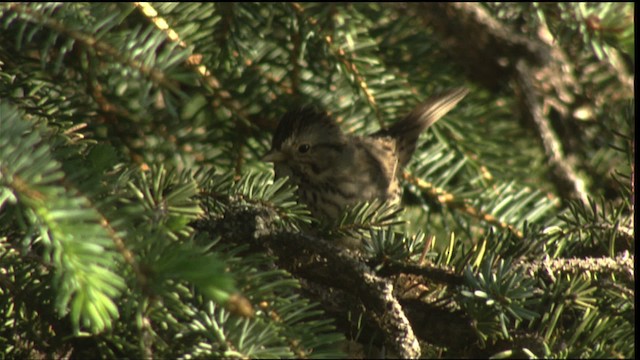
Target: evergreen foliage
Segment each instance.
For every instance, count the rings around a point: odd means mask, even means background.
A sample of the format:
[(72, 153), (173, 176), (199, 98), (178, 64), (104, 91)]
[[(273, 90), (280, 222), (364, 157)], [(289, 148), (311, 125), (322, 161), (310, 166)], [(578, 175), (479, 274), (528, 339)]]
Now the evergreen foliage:
[[(634, 3), (341, 4), (300, 3), (2, 3), (0, 13), (0, 358), (319, 358), (387, 356), (410, 357), (635, 357), (634, 216)], [(472, 91), (452, 112), (426, 132), (403, 175), (404, 209), (376, 201), (353, 206), (330, 228), (321, 229), (284, 179), (274, 181), (271, 166), (261, 161), (279, 117), (290, 107), (309, 103), (324, 107), (346, 131), (364, 135), (392, 123), (433, 92), (462, 85)], [(335, 247), (336, 240), (348, 236), (364, 243), (361, 253)]]

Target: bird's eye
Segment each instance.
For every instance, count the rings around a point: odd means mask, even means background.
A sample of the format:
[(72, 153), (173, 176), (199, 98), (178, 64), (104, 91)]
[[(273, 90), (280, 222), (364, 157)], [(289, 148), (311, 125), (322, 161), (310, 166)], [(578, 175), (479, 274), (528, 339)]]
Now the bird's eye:
[(300, 153), (305, 153), (309, 151), (310, 149), (310, 145), (306, 144), (303, 144), (298, 147), (299, 154)]

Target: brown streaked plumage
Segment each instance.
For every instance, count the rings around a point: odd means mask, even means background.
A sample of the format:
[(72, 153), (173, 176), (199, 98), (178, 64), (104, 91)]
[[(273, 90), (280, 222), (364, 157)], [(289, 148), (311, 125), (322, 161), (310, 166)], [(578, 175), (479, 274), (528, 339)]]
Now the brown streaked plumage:
[(324, 112), (308, 107), (286, 113), (281, 120), (273, 136), (272, 148), (262, 159), (274, 163), (276, 178), (288, 176), (290, 181), (298, 187), (298, 198), (308, 206), (313, 216), (324, 222), (334, 221), (346, 206), (375, 199), (399, 202), (401, 191), (398, 177), (415, 150), (419, 136), (424, 130), (441, 118), (452, 109), (466, 96), (468, 90), (464, 88), (456, 88), (432, 97), (417, 106), (407, 116), (387, 129), (383, 129), (369, 136), (345, 135), (336, 122)]

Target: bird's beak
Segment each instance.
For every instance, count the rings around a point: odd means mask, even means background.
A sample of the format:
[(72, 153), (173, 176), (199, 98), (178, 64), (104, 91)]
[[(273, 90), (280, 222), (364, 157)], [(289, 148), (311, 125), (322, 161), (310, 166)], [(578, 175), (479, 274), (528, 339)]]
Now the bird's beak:
[(276, 150), (271, 150), (265, 154), (262, 158), (261, 160), (265, 162), (271, 162), (275, 163), (277, 162), (281, 162), (285, 160), (285, 155), (283, 152)]

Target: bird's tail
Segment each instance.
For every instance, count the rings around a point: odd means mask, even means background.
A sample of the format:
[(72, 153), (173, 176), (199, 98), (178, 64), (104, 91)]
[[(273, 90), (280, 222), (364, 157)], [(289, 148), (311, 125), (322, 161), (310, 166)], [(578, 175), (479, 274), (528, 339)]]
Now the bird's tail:
[(449, 90), (433, 96), (417, 106), (405, 117), (387, 129), (380, 130), (373, 136), (388, 136), (396, 139), (396, 150), (398, 154), (399, 165), (404, 166), (408, 163), (416, 147), (418, 138), (423, 131), (441, 118), (456, 106), (467, 94), (469, 90), (461, 87)]

